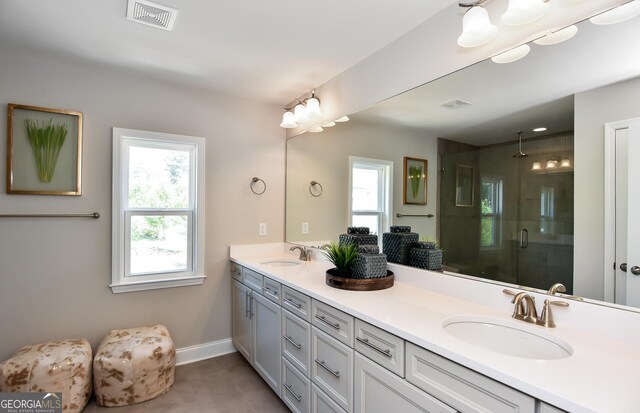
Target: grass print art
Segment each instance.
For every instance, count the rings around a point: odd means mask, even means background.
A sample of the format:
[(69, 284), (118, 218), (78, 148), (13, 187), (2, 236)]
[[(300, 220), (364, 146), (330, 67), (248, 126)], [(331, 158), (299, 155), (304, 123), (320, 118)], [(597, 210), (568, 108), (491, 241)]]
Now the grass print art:
[(404, 157), (404, 169), (403, 196), (403, 204), (426, 205), (427, 203), (427, 181), (428, 161), (429, 160), (409, 157)]
[(47, 123), (43, 122), (41, 123), (32, 119), (26, 119), (24, 123), (27, 131), (27, 137), (31, 146), (35, 158), (38, 176), (40, 182), (46, 183), (50, 182), (54, 174), (62, 146), (63, 146), (67, 135), (67, 127), (63, 124), (53, 124), (52, 118)]

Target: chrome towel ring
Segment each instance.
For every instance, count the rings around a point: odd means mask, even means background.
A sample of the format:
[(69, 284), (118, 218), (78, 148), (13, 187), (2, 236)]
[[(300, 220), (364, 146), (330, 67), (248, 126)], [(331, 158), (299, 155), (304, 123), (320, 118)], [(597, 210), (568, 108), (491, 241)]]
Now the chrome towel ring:
[[(253, 177), (250, 186), (251, 191), (255, 194), (257, 195), (261, 195), (266, 191), (267, 187), (265, 181), (257, 177)], [(258, 182), (262, 182), (263, 187), (262, 191), (256, 191), (255, 186)]]
[[(315, 181), (311, 181), (309, 187), (309, 191), (311, 195), (315, 197), (319, 197), (321, 196), (323, 192), (323, 188), (321, 184), (319, 182)], [(319, 187), (319, 191), (316, 190), (314, 193), (314, 189), (317, 185)]]

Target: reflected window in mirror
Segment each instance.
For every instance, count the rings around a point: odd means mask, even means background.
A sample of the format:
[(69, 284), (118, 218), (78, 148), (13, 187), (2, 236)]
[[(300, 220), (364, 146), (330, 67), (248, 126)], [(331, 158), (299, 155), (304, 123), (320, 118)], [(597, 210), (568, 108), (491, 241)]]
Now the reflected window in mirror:
[(502, 242), (501, 235), (502, 201), (503, 181), (500, 177), (484, 176), (481, 179), (481, 212), (482, 216), (481, 223), (481, 239), (480, 246), (484, 249), (489, 249), (500, 248)]
[(350, 226), (369, 228), (370, 233), (379, 235), (388, 230), (390, 225), (392, 182), (391, 178), (393, 166), (393, 162), (373, 159), (350, 157)]

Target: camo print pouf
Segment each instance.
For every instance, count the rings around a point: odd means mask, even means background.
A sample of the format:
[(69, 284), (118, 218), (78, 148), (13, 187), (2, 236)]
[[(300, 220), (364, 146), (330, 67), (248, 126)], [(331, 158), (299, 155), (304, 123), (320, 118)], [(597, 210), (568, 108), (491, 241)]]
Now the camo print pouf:
[(92, 351), (90, 345), (86, 339), (69, 339), (22, 347), (12, 358), (0, 363), (0, 392), (39, 392), (62, 393), (62, 402), (63, 412), (81, 412), (90, 398), (92, 385), (91, 370)]
[(175, 348), (168, 331), (162, 324), (154, 326), (111, 331), (102, 341), (96, 353), (93, 365), (94, 371), (94, 383), (96, 400), (99, 405), (108, 407), (130, 405), (150, 400), (168, 391), (174, 382), (175, 360)]

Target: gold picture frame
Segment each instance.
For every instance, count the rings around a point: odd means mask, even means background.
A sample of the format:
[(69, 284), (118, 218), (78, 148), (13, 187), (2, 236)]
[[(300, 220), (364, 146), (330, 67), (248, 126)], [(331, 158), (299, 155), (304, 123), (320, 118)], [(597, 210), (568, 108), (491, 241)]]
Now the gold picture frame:
[(455, 207), (474, 207), (475, 189), (475, 169), (473, 166), (463, 165), (456, 165), (456, 192)]
[(424, 159), (409, 157), (403, 157), (403, 204), (408, 205), (427, 205), (427, 198), (428, 166), (428, 160)]
[(58, 195), (81, 196), (83, 112), (15, 104), (9, 103), (7, 114), (7, 167), (6, 186), (8, 194), (37, 195)]

